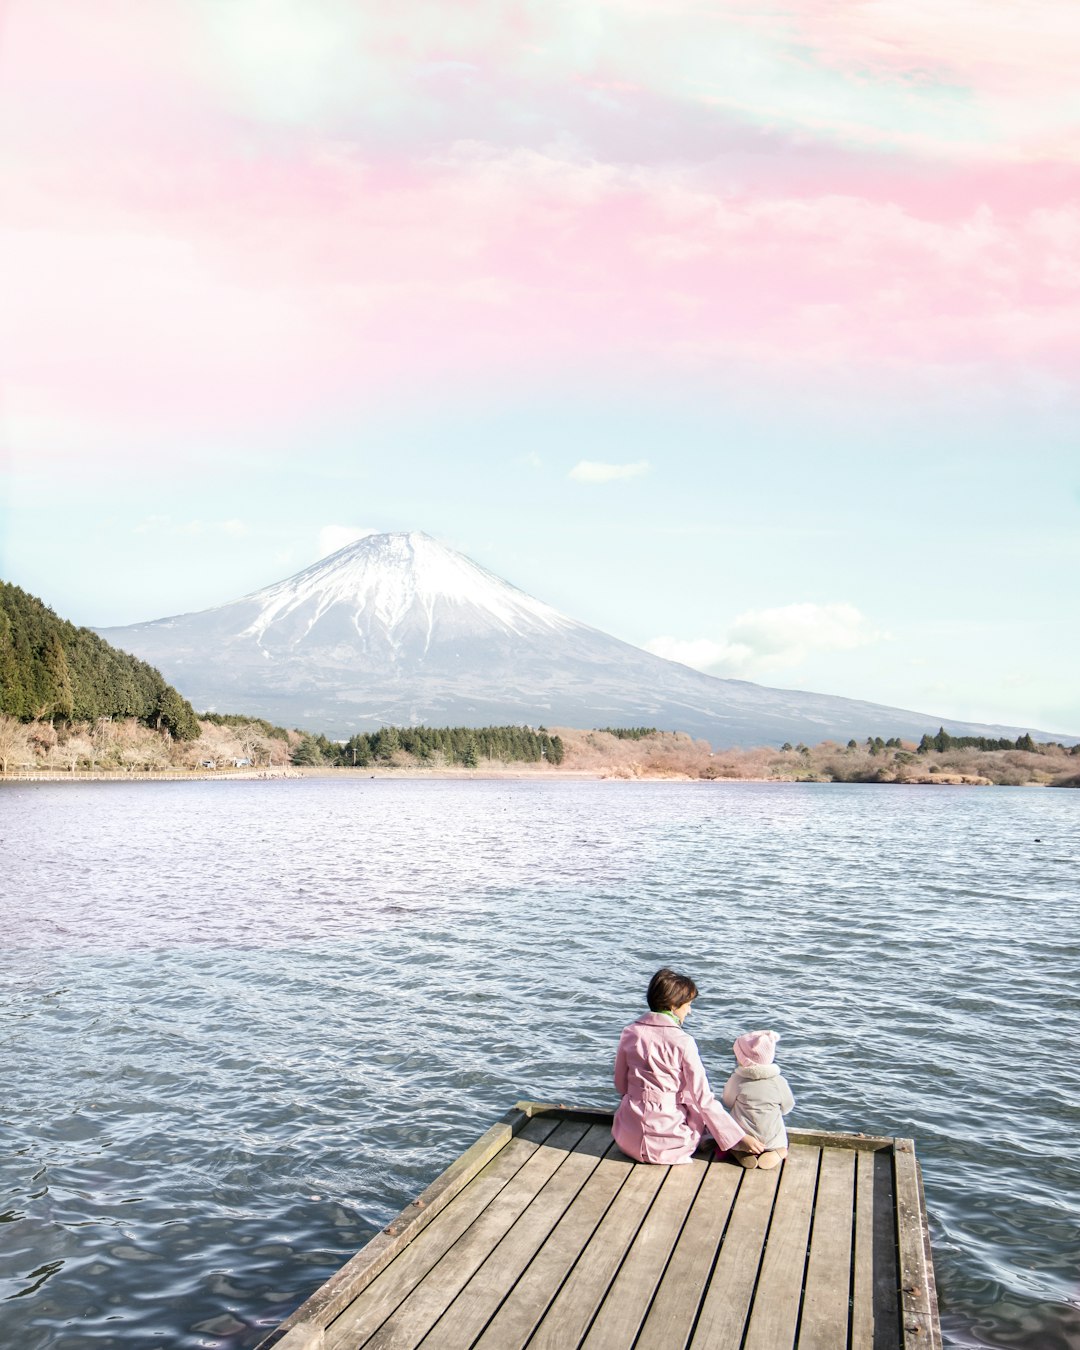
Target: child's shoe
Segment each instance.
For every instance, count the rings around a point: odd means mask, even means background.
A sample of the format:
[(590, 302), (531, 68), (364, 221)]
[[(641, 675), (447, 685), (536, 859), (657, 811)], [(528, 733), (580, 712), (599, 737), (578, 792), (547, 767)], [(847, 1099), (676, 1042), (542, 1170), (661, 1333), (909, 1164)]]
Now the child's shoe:
[(778, 1152), (772, 1150), (768, 1150), (757, 1156), (756, 1161), (757, 1166), (762, 1169), (769, 1170), (778, 1167), (782, 1159)]
[(752, 1169), (760, 1165), (760, 1157), (748, 1152), (733, 1152), (732, 1157), (743, 1167), (747, 1169)]

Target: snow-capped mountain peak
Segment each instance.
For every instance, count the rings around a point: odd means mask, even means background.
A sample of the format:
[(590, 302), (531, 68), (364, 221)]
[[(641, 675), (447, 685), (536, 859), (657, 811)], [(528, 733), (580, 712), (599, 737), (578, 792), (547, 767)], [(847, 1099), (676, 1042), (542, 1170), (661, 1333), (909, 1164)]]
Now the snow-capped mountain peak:
[(447, 622), (451, 613), (472, 632), (490, 625), (515, 635), (539, 628), (555, 631), (579, 626), (553, 608), (515, 588), (462, 555), (421, 532), (374, 534), (357, 540), (285, 580), (244, 598), (259, 608), (243, 631), (260, 641), (270, 628), (302, 610), (306, 620), (305, 637), (330, 611), (339, 607), (348, 613), (358, 633), (377, 631), (391, 640), (417, 628), (426, 629), (428, 640), (440, 615)]

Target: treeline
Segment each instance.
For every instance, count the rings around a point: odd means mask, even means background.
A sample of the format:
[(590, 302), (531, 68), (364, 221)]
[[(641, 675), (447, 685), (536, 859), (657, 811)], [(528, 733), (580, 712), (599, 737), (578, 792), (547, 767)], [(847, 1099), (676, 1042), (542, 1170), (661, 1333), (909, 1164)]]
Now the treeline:
[(199, 736), (199, 724), (191, 705), (150, 665), (111, 646), (92, 631), (61, 619), (39, 599), (8, 583), (0, 582), (0, 713), (23, 722), (94, 722), (102, 718), (131, 718), (180, 740), (193, 740)]
[(917, 748), (917, 753), (924, 754), (934, 751), (941, 753), (951, 749), (974, 749), (982, 751), (1003, 751), (1016, 750), (1034, 752), (1042, 745), (1051, 745), (1060, 743), (1036, 743), (1028, 732), (1014, 740), (1003, 738), (991, 738), (980, 736), (952, 736), (941, 727), (936, 735), (924, 734)]
[(626, 728), (604, 727), (593, 729), (597, 732), (610, 735), (620, 740), (630, 740), (634, 741), (646, 739), (658, 735), (656, 727), (634, 727)]
[(343, 743), (332, 742), (323, 735), (306, 735), (293, 752), (292, 763), (303, 766), (364, 767), (375, 764), (390, 764), (407, 755), (420, 765), (438, 763), (475, 768), (482, 759), (511, 763), (547, 762), (557, 766), (563, 762), (565, 751), (561, 738), (542, 728), (536, 730), (523, 726), (468, 728), (398, 727), (390, 726), (371, 733), (358, 733)]
[[(863, 747), (872, 757), (889, 750), (902, 751), (909, 755), (916, 754), (944, 753), (950, 750), (972, 749), (983, 752), (1006, 751), (1018, 751), (1041, 753), (1051, 749), (1066, 749), (1060, 742), (1035, 742), (1028, 732), (1013, 740), (978, 736), (952, 736), (941, 727), (936, 735), (924, 734), (917, 746), (907, 744), (898, 737), (884, 739), (879, 736), (867, 737)], [(786, 741), (781, 748), (785, 753), (790, 751), (805, 752), (810, 748), (801, 743), (794, 746)], [(858, 740), (850, 739), (845, 748), (851, 752), (860, 748)]]
[(1080, 787), (1080, 746), (1065, 747), (1056, 742), (1036, 743), (1028, 751), (1025, 737), (1020, 738), (1021, 749), (993, 750), (953, 747), (919, 753), (916, 741), (870, 736), (863, 741), (824, 741), (815, 745), (786, 743), (779, 749), (767, 747), (719, 749), (714, 752), (708, 742), (679, 733), (658, 733), (635, 740), (618, 737), (613, 730), (577, 731), (562, 728), (567, 769), (617, 778), (685, 778), (829, 783), (904, 784), (1042, 784), (1065, 787)]

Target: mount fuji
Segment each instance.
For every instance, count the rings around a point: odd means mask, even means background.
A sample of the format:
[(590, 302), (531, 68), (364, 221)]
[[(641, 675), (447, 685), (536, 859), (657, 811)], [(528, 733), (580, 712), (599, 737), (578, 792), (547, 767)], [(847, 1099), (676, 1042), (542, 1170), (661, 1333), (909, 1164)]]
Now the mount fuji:
[(468, 725), (521, 724), (580, 727), (645, 725), (686, 732), (726, 747), (873, 735), (918, 737), (943, 725), (954, 734), (1015, 735), (1023, 729), (984, 726), (842, 698), (716, 678), (637, 648), (563, 615), (421, 532), (366, 536), (279, 583), (209, 610), (127, 626), (95, 630), (107, 641), (155, 665), (198, 709), (240, 712), (340, 738), (388, 724)]

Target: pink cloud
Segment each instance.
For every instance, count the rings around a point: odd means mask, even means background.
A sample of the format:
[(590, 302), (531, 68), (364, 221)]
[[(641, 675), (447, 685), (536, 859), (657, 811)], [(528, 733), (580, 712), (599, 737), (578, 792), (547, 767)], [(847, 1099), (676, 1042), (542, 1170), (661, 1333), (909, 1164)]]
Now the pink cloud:
[[(867, 381), (945, 367), (1003, 370), (1021, 363), (1053, 375), (1073, 369), (1080, 290), (1075, 167), (1011, 162), (946, 165), (937, 157), (850, 155), (820, 141), (804, 154), (748, 125), (703, 112), (724, 135), (722, 154), (680, 158), (678, 136), (648, 163), (588, 153), (573, 140), (533, 145), (445, 139), (431, 115), (470, 72), (458, 69), (463, 54), (489, 82), (496, 52), (509, 68), (540, 72), (528, 88), (539, 109), (559, 85), (552, 70), (577, 69), (575, 83), (620, 100), (612, 117), (655, 108), (665, 63), (646, 90), (642, 61), (589, 59), (543, 48), (539, 22), (505, 6), (488, 29), (467, 6), (476, 30), (470, 43), (381, 27), (372, 39), (388, 84), (408, 70), (430, 89), (397, 112), (404, 147), (393, 155), (375, 114), (354, 134), (258, 120), (197, 22), (201, 7), (108, 0), (78, 7), (16, 4), (2, 47), (7, 194), (2, 255), (6, 308), (0, 322), (15, 428), (54, 455), (80, 452), (69, 431), (82, 417), (116, 427), (136, 454), (148, 429), (166, 426), (175, 434), (299, 422), (326, 408), (368, 406), (390, 390), (562, 378), (656, 378), (741, 365), (766, 382), (857, 369)], [(803, 41), (825, 62), (911, 75), (936, 52), (939, 65), (964, 64), (958, 26), (919, 4), (909, 32), (895, 6), (845, 6), (851, 28), (836, 25), (830, 7), (802, 3), (769, 20), (773, 42)], [(970, 67), (1004, 96), (1015, 92), (1006, 29), (996, 8)], [(320, 36), (319, 60), (336, 61), (332, 28)], [(510, 143), (517, 124), (509, 112), (493, 130)], [(1020, 48), (1033, 61), (1044, 39), (1032, 36)]]
[(1080, 274), (1075, 261), (1078, 219), (1070, 204), (1016, 211), (1004, 171), (995, 186), (1004, 204), (921, 211), (919, 184), (908, 184), (906, 202), (841, 193), (735, 197), (676, 171), (632, 171), (523, 151), (504, 156), (474, 144), (427, 166), (379, 171), (333, 155), (252, 166), (231, 179), (224, 166), (198, 165), (186, 194), (174, 176), (156, 202), (144, 184), (137, 207), (112, 195), (82, 204), (47, 194), (56, 223), (10, 235), (5, 251), (13, 330), (9, 369), (17, 380), (93, 409), (140, 421), (161, 416), (197, 424), (302, 416), (320, 403), (427, 377), (490, 379), (492, 371), (650, 363), (668, 371), (737, 356), (763, 364), (1009, 362), (1019, 356), (1056, 367), (1073, 357)]

